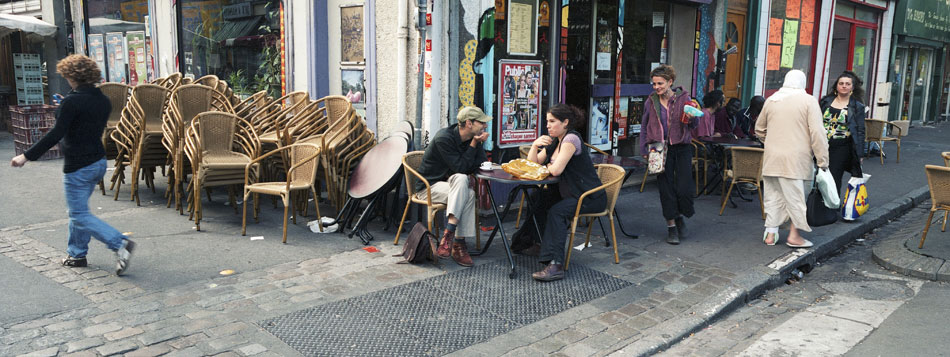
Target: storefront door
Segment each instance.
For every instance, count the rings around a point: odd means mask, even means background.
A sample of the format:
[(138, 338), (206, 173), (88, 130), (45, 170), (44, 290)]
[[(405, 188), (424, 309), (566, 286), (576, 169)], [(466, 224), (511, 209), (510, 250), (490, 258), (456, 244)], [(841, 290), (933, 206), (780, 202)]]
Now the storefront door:
[(725, 71), (725, 80), (722, 86), (722, 90), (726, 98), (735, 98), (742, 99), (741, 94), (742, 70), (743, 64), (742, 57), (745, 52), (744, 44), (745, 40), (746, 14), (741, 12), (730, 10), (727, 15), (726, 40), (724, 48), (728, 49), (734, 46), (737, 48), (736, 55), (730, 55), (726, 60)]
[[(832, 40), (831, 59), (829, 65), (829, 71), (827, 88), (833, 88), (835, 79), (845, 70), (852, 71), (866, 84), (865, 89), (869, 89), (867, 84), (876, 82), (872, 79), (875, 54), (875, 25), (867, 23), (859, 23), (852, 20), (839, 18), (834, 23), (834, 28)], [(869, 102), (869, 98), (861, 98), (865, 103)]]
[(896, 75), (895, 84), (897, 98), (892, 98), (891, 104), (898, 104), (895, 112), (898, 117), (891, 119), (906, 120), (920, 124), (928, 120), (926, 104), (930, 96), (929, 92), (931, 75), (933, 64), (933, 49), (929, 48), (903, 47), (898, 47), (895, 58), (895, 68), (899, 71)]

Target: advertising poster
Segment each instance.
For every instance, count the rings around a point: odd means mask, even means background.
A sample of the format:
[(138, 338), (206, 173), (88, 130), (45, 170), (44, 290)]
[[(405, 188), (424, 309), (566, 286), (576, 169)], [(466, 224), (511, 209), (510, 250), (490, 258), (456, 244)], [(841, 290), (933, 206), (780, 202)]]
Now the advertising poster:
[(361, 69), (344, 69), (341, 71), (342, 93), (345, 93), (345, 97), (352, 103), (354, 109), (361, 117), (365, 115), (365, 92), (364, 83), (364, 71)]
[(97, 64), (100, 70), (102, 80), (106, 80), (106, 58), (103, 34), (91, 34), (88, 36), (89, 40), (88, 51), (89, 55)]
[(628, 131), (628, 135), (632, 135), (639, 134), (641, 129), (641, 121), (644, 111), (645, 97), (631, 97), (628, 106), (628, 125), (629, 123)]
[(627, 138), (627, 125), (628, 119), (629, 97), (621, 97), (619, 101), (618, 110), (616, 118), (617, 123), (618, 139), (622, 140)]
[(126, 70), (126, 54), (124, 37), (122, 33), (108, 33), (105, 35), (106, 55), (108, 78), (108, 82), (127, 83)]
[(612, 149), (610, 126), (608, 118), (612, 117), (610, 111), (612, 98), (608, 97), (593, 98), (589, 123), (589, 143), (601, 150), (607, 151)]
[(513, 147), (531, 143), (539, 137), (542, 120), (541, 102), (542, 74), (542, 65), (540, 61), (519, 61), (501, 60), (499, 64), (499, 83), (500, 87), (498, 92), (500, 96), (498, 114), (498, 146), (502, 148)]
[(349, 6), (341, 8), (341, 61), (348, 63), (359, 63), (365, 61), (363, 51), (363, 6)]
[(133, 86), (140, 84), (147, 83), (147, 68), (145, 46), (145, 35), (144, 31), (128, 31), (126, 37), (128, 46), (129, 80), (129, 84)]

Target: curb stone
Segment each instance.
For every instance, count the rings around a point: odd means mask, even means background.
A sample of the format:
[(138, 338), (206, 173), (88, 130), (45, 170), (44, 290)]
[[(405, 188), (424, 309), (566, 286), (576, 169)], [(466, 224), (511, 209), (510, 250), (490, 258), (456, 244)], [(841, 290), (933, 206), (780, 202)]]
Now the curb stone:
[[(649, 356), (669, 347), (736, 309), (741, 304), (746, 303), (763, 292), (781, 286), (792, 270), (805, 265), (812, 266), (817, 261), (834, 253), (854, 240), (908, 211), (929, 198), (929, 186), (923, 186), (880, 207), (864, 215), (859, 222), (838, 224), (827, 234), (833, 236), (831, 240), (819, 243), (799, 257), (779, 270), (763, 267), (749, 268), (734, 279), (733, 287), (716, 295), (703, 304), (694, 307), (680, 317), (665, 321), (647, 330), (635, 341), (611, 349), (616, 352), (601, 354), (613, 356)], [(950, 267), (943, 266), (946, 273)]]

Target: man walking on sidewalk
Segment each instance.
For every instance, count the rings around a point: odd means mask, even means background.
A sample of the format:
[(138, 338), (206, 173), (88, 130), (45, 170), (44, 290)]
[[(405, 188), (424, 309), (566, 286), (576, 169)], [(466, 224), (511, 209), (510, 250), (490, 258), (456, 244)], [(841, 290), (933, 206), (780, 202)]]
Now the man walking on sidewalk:
[(64, 188), (69, 218), (68, 255), (61, 264), (68, 267), (87, 267), (86, 255), (90, 238), (94, 237), (106, 244), (108, 248), (116, 252), (116, 274), (120, 275), (127, 270), (134, 243), (114, 228), (91, 213), (88, 206), (89, 197), (106, 171), (105, 151), (101, 139), (111, 108), (109, 100), (95, 85), (100, 79), (100, 71), (94, 60), (82, 55), (71, 55), (60, 61), (55, 68), (65, 78), (73, 89), (65, 98), (57, 110), (54, 127), (39, 141), (24, 153), (11, 159), (11, 167), (22, 167), (28, 161), (36, 160), (61, 140), (64, 156)]
[[(458, 123), (442, 129), (436, 134), (424, 154), (419, 172), (431, 185), (432, 202), (446, 203), (446, 214), (448, 223), (437, 250), (437, 255), (443, 258), (450, 257), (460, 265), (468, 267), (473, 264), (464, 239), (475, 235), (475, 193), (468, 175), (475, 173), (481, 163), (487, 160), (483, 145), (489, 134), (485, 132), (486, 124), (492, 119), (477, 107), (469, 106), (460, 109), (457, 116)], [(426, 192), (422, 183), (418, 182), (416, 186), (417, 196), (421, 199), (425, 199)]]

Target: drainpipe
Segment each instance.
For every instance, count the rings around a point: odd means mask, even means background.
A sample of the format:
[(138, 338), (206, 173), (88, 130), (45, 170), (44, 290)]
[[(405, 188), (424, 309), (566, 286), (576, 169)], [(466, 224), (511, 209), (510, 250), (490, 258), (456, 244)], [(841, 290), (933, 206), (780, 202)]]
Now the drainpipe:
[[(421, 139), (422, 133), (423, 103), (423, 96), (425, 76), (424, 66), (425, 52), (423, 49), (419, 54), (418, 69), (417, 67), (418, 75), (416, 97), (416, 118), (414, 128), (414, 147), (417, 149), (422, 149), (422, 143)], [(426, 22), (425, 18), (427, 7), (427, 0), (418, 0), (417, 6), (418, 10), (418, 18), (417, 27), (420, 37), (420, 47), (424, 47), (426, 36)]]
[(397, 22), (398, 20), (397, 37), (397, 76), (396, 95), (397, 101), (396, 105), (397, 123), (406, 120), (407, 114), (406, 96), (407, 92), (407, 70), (406, 66), (407, 62), (406, 58), (407, 54), (408, 38), (408, 0), (399, 0), (397, 8), (398, 10)]
[(432, 8), (432, 24), (430, 34), (432, 50), (431, 55), (431, 78), (430, 95), (428, 105), (429, 120), (428, 127), (429, 135), (434, 136), (441, 128), (441, 124), (442, 114), (441, 110), (442, 98), (442, 70), (443, 54), (442, 50), (443, 36), (443, 22), (444, 16), (443, 7), (444, 1), (434, 1)]

